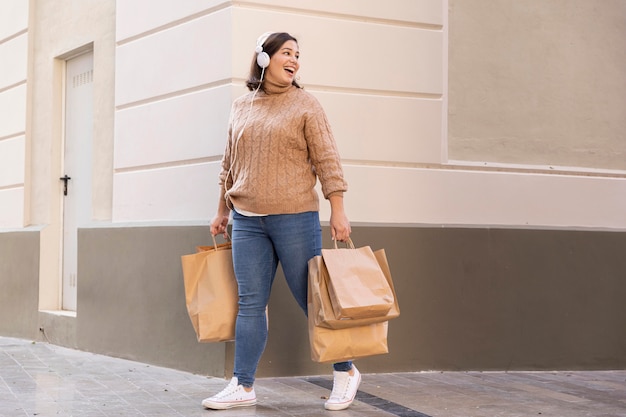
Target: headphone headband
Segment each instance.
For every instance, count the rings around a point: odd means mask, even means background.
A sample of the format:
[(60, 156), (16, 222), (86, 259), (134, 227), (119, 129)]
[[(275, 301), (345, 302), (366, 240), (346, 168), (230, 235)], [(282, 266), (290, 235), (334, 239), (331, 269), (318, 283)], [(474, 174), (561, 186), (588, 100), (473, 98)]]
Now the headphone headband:
[(270, 61), (270, 57), (267, 53), (263, 51), (263, 45), (267, 40), (274, 32), (266, 32), (260, 36), (257, 40), (255, 51), (257, 54), (257, 63), (261, 68), (265, 68), (269, 65)]
[(264, 32), (257, 40), (256, 47), (258, 48), (262, 48), (266, 40), (274, 33), (272, 32)]

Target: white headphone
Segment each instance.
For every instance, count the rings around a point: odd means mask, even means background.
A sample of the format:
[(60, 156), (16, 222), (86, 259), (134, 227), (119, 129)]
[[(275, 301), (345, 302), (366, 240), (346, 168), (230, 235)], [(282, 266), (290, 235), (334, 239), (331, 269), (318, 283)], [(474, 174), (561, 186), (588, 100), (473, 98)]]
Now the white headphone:
[(263, 69), (268, 67), (270, 62), (270, 57), (267, 53), (263, 51), (263, 45), (270, 35), (272, 35), (272, 32), (266, 32), (258, 38), (255, 50), (257, 54), (257, 64)]

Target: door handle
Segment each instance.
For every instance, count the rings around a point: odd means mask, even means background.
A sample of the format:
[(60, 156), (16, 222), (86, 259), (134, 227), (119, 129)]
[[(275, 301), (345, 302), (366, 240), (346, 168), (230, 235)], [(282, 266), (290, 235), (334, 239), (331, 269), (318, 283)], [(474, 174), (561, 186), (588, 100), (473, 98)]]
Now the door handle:
[(72, 178), (65, 174), (64, 176), (59, 178), (60, 180), (64, 182), (64, 196), (67, 196), (68, 192), (68, 181)]

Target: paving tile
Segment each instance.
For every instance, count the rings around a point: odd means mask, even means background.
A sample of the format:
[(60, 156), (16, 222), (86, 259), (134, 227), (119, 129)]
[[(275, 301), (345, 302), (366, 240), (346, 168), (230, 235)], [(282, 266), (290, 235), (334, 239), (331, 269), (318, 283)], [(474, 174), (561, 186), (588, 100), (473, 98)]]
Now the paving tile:
[[(308, 417), (339, 416), (336, 412), (324, 411), (323, 404), (330, 392), (332, 375), (285, 378), (262, 378), (257, 380), (256, 389), (259, 402), (258, 406), (221, 411), (205, 410), (201, 405), (201, 400), (221, 390), (228, 381), (75, 350), (17, 339), (0, 337), (0, 417), (52, 416), (103, 417), (121, 416), (126, 417), (221, 417)], [(340, 417), (530, 417), (626, 417), (626, 370), (600, 372), (588, 371), (562, 372), (428, 372), (381, 374), (365, 374), (355, 403), (347, 410), (341, 412)]]

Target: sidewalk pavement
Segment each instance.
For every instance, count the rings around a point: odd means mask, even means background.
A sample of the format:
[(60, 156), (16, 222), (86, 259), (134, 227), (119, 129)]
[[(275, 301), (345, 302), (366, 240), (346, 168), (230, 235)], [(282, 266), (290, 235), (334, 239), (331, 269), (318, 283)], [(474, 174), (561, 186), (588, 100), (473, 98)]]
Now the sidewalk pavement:
[(0, 417), (47, 416), (99, 417), (119, 416), (218, 417), (262, 416), (283, 417), (290, 416), (307, 417), (324, 416), (347, 417), (361, 416), (402, 417), (515, 417), (519, 416), (562, 417), (626, 417), (626, 370), (607, 371), (537, 372), (429, 372), (380, 374), (364, 374), (357, 399), (348, 410), (337, 412), (324, 411), (323, 404), (332, 386), (332, 375), (258, 379), (255, 386), (259, 404), (251, 407), (221, 411), (205, 410), (200, 404), (202, 399), (222, 389), (228, 383), (224, 379), (207, 377), (151, 365), (74, 350), (39, 342), (0, 337)]

